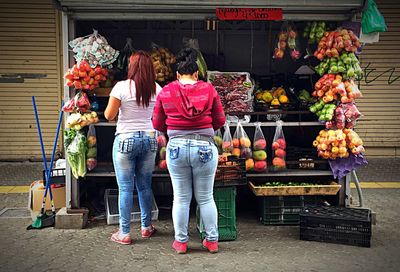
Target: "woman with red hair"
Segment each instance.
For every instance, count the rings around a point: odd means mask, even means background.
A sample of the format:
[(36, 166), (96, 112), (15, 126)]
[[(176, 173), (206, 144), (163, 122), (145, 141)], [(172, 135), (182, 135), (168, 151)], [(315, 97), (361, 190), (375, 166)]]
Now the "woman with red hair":
[(119, 230), (110, 237), (112, 241), (122, 244), (131, 244), (130, 228), (131, 212), (133, 204), (133, 193), (134, 187), (136, 185), (141, 213), (141, 234), (142, 238), (149, 238), (156, 230), (152, 224), (151, 219), (152, 200), (153, 196), (151, 185), (152, 177), (157, 149), (157, 144), (155, 136), (155, 131), (152, 126), (151, 118), (155, 102), (156, 95), (160, 92), (161, 88), (155, 81), (155, 72), (151, 57), (146, 53), (142, 51), (138, 51), (130, 57), (127, 80), (118, 82), (112, 89), (107, 107), (104, 113), (106, 119), (111, 120), (115, 120), (118, 114), (115, 138), (113, 146), (113, 162), (117, 181), (119, 189)]

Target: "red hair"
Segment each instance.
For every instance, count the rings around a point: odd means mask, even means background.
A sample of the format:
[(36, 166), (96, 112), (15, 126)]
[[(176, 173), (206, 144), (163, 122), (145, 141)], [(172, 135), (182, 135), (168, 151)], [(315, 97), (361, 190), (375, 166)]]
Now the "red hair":
[(127, 78), (133, 80), (135, 84), (136, 90), (136, 101), (137, 105), (142, 105), (144, 109), (148, 107), (151, 99), (156, 93), (155, 75), (155, 71), (153, 65), (152, 59), (149, 54), (143, 51), (138, 51), (131, 55), (129, 61), (128, 74)]

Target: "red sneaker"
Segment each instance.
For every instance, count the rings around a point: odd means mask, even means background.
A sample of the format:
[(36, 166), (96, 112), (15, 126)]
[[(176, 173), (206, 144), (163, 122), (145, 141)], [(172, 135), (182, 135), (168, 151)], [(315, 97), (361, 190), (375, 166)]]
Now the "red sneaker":
[(127, 245), (131, 244), (132, 241), (131, 240), (130, 234), (125, 235), (122, 239), (120, 238), (119, 231), (118, 231), (113, 234), (112, 233), (111, 240), (112, 241), (120, 244)]
[(203, 243), (203, 247), (207, 249), (210, 253), (217, 253), (218, 251), (218, 241), (213, 241), (215, 242), (208, 241), (205, 239), (204, 238), (202, 245)]
[(142, 238), (145, 238), (146, 239), (151, 237), (156, 231), (155, 227), (152, 224), (150, 229), (143, 229), (141, 230), (141, 234)]
[(172, 243), (172, 248), (176, 250), (175, 251), (179, 254), (185, 254), (187, 251), (187, 243), (188, 242), (184, 243), (174, 240), (173, 245)]

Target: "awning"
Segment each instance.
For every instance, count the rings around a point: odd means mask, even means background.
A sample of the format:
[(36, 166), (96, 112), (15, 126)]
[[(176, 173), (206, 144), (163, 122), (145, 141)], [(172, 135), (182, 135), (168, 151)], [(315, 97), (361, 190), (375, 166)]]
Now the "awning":
[(349, 19), (363, 7), (364, 0), (279, 0), (281, 1), (265, 0), (243, 1), (237, 0), (221, 0), (217, 1), (205, 0), (199, 0), (195, 1), (189, 0), (140, 0), (100, 0), (96, 1), (92, 0), (53, 0), (59, 8), (66, 12), (72, 19), (89, 20), (203, 20), (209, 18), (216, 18), (215, 11), (217, 7), (222, 7), (237, 8), (242, 7), (265, 8), (283, 8), (283, 18), (286, 20), (302, 20), (306, 21), (317, 20), (329, 20), (340, 21)]

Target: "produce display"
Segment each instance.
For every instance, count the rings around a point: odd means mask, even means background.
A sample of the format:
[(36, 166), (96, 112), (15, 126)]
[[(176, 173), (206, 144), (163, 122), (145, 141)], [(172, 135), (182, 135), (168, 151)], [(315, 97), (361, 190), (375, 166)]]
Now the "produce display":
[(307, 23), (304, 30), (303, 35), (304, 38), (308, 38), (308, 42), (309, 44), (318, 43), (324, 35), (324, 34), (326, 31), (326, 23), (322, 21), (323, 22), (307, 22)]
[(265, 104), (272, 108), (276, 108), (283, 104), (289, 104), (290, 102), (286, 92), (284, 88), (282, 87), (274, 87), (270, 90), (262, 90), (256, 91), (255, 96), (256, 102), (259, 103)]
[(319, 41), (317, 50), (314, 52), (314, 56), (321, 60), (327, 57), (339, 57), (339, 53), (343, 51), (352, 52), (356, 52), (361, 45), (360, 41), (357, 37), (352, 31), (344, 29), (333, 31), (325, 32), (323, 37)]
[(101, 81), (105, 81), (108, 74), (108, 70), (99, 66), (92, 68), (87, 61), (83, 60), (78, 64), (74, 64), (74, 66), (68, 70), (64, 76), (66, 80), (66, 86), (73, 86), (77, 90), (92, 90), (99, 86)]
[(64, 141), (66, 153), (66, 157), (71, 169), (73, 176), (77, 179), (86, 175), (87, 167), (86, 162), (87, 140), (85, 135), (80, 131), (78, 131), (71, 129), (64, 131), (65, 138)]
[(362, 70), (360, 66), (360, 62), (359, 61), (353, 52), (347, 53), (349, 52), (342, 52), (341, 56), (334, 56), (327, 58), (323, 59), (320, 64), (315, 67), (315, 71), (321, 76), (326, 73), (333, 74), (341, 73), (344, 79), (353, 78), (361, 78), (362, 74)]
[(85, 60), (89, 63), (90, 67), (94, 68), (98, 66), (104, 67), (109, 66), (118, 58), (119, 52), (111, 47), (108, 43), (106, 39), (102, 36), (94, 29), (94, 32), (88, 36), (82, 37), (77, 38), (69, 42), (69, 46), (72, 48), (74, 53), (75, 53), (74, 57), (77, 63), (79, 63), (84, 60)]
[(322, 100), (320, 100), (310, 107), (310, 111), (314, 113), (319, 117), (319, 121), (329, 121), (333, 118), (336, 107), (336, 105), (331, 103), (324, 104), (326, 103)]
[(233, 148), (231, 154), (237, 157), (238, 157), (246, 159), (246, 160), (252, 158), (253, 154), (251, 148), (251, 142), (247, 134), (243, 128), (240, 122), (238, 122), (235, 133), (234, 134), (232, 138), (232, 142)]
[(332, 130), (321, 130), (316, 138), (313, 143), (313, 146), (317, 148), (318, 152), (318, 156), (326, 159), (347, 158), (350, 153), (357, 155), (364, 152), (363, 142), (356, 132), (351, 129), (339, 129), (335, 130), (331, 129)]
[(273, 59), (283, 59), (285, 54), (285, 51), (288, 50), (291, 58), (295, 60), (299, 59), (301, 55), (300, 51), (298, 47), (299, 45), (298, 38), (298, 34), (293, 24), (289, 23), (285, 23), (282, 27), (277, 39), (276, 46), (274, 49)]
[(250, 79), (250, 75), (245, 72), (228, 72), (208, 71), (207, 75), (207, 79), (214, 87), (220, 96), (221, 102), (224, 108), (225, 113), (240, 112), (252, 112), (252, 94), (254, 86)]
[(153, 44), (153, 49), (150, 54), (152, 58), (153, 62), (153, 64), (156, 74), (156, 81), (160, 82), (164, 82), (174, 76), (172, 71), (171, 64), (175, 64), (176, 60), (175, 56), (166, 48), (161, 47), (157, 45)]

